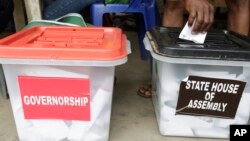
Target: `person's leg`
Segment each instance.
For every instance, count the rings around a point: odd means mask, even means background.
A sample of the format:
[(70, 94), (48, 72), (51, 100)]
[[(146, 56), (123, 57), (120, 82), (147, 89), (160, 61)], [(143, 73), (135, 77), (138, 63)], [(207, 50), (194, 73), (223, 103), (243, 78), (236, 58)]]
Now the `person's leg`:
[(166, 3), (164, 9), (162, 24), (162, 26), (173, 27), (181, 27), (183, 24), (183, 19), (184, 7), (183, 0), (166, 0)]
[(69, 13), (78, 13), (84, 9), (87, 6), (94, 3), (99, 2), (103, 2), (103, 0), (56, 0), (56, 1), (52, 3), (48, 6), (44, 8), (43, 17), (45, 19), (49, 19), (47, 20), (59, 18), (60, 17)]
[(227, 28), (228, 30), (236, 32), (243, 35), (248, 35), (249, 29), (249, 0), (226, 0), (226, 3), (228, 7), (228, 19)]
[[(250, 8), (249, 10), (249, 16), (248, 14), (249, 18), (249, 27), (248, 36), (250, 36)], [(249, 1), (249, 5), (250, 7), (250, 3)]]

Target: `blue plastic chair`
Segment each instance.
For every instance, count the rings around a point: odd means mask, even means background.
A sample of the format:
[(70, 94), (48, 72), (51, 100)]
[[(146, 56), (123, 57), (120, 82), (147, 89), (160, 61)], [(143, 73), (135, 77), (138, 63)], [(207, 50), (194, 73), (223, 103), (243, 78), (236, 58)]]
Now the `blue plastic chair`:
[(145, 34), (149, 29), (157, 24), (157, 18), (158, 14), (155, 0), (130, 0), (130, 4), (108, 4), (98, 3), (91, 5), (91, 12), (92, 24), (96, 26), (102, 26), (103, 24), (103, 15), (106, 13), (131, 13), (140, 14), (143, 16), (138, 16), (137, 21), (137, 30), (139, 42), (141, 59), (142, 58), (144, 60), (148, 59), (149, 55), (144, 46), (143, 41)]

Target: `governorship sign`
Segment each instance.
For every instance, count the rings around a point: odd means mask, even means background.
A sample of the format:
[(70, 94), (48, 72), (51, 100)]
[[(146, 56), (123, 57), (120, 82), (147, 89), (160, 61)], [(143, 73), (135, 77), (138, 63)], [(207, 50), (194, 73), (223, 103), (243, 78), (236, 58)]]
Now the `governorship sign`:
[(56, 119), (71, 120), (75, 120), (90, 121), (90, 84), (89, 79), (81, 78), (73, 78), (51, 77), (41, 77), (23, 76), (19, 76), (18, 79), (20, 90), (25, 119)]

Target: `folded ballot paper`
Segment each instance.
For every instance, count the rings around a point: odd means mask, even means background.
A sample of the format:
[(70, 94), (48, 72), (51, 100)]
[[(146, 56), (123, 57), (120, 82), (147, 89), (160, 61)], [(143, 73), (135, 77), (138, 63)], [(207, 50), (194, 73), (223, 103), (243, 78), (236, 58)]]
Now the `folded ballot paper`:
[(189, 25), (188, 27), (188, 22), (187, 22), (184, 27), (179, 36), (180, 40), (181, 39), (192, 41), (196, 43), (203, 44), (205, 40), (207, 33), (208, 32), (202, 33), (201, 32), (196, 34), (192, 34), (192, 31), (194, 24), (190, 27)]

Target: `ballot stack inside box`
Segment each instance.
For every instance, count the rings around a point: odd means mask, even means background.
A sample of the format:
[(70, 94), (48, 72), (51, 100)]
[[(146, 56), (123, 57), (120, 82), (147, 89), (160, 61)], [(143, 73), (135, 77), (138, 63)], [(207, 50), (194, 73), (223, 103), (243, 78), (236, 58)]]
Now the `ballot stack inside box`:
[(153, 58), (152, 69), (153, 76), (152, 80), (153, 98), (153, 103), (156, 115), (160, 133), (167, 136), (205, 137), (206, 138), (229, 138), (229, 131), (230, 125), (237, 124), (248, 124), (250, 112), (250, 63), (248, 62), (250, 59), (250, 45), (245, 38), (233, 33), (227, 31), (215, 30), (209, 31), (204, 44), (199, 44), (179, 39), (178, 38), (181, 29), (177, 28), (155, 27), (149, 32), (144, 40), (147, 49), (150, 51)]
[(75, 27), (65, 27), (34, 27), (23, 30), (0, 41), (0, 56), (5, 76), (18, 135), (20, 141), (108, 141), (113, 90), (115, 66), (123, 64), (127, 61), (127, 49), (129, 49), (129, 43), (126, 39), (126, 35), (122, 34), (121, 29), (115, 28)]
[[(5, 72), (7, 80), (7, 84), (11, 84), (11, 88), (16, 88), (14, 89), (9, 89), (9, 93), (13, 94), (15, 95), (11, 95), (11, 103), (14, 115), (19, 136), (20, 139), (25, 141), (44, 140), (52, 141), (57, 140), (59, 141), (64, 139), (69, 140), (81, 141), (86, 140), (94, 141), (101, 140), (108, 140), (109, 134), (108, 129), (109, 131), (112, 98), (113, 80), (112, 76), (114, 75), (114, 68), (86, 67), (74, 67), (73, 69), (68, 67), (48, 66), (13, 65), (5, 67)], [(91, 92), (89, 100), (90, 108), (90, 113), (83, 112), (79, 111), (80, 114), (90, 114), (91, 119), (87, 120), (83, 120), (63, 119), (45, 119), (37, 117), (39, 119), (28, 119), (24, 117), (24, 108), (22, 104), (22, 99), (26, 103), (30, 103), (33, 105), (44, 105), (48, 106), (52, 105), (59, 106), (67, 105), (66, 101), (62, 102), (59, 98), (56, 102), (56, 100), (51, 100), (49, 101), (48, 97), (41, 97), (37, 96), (34, 100), (31, 96), (27, 98), (22, 98), (19, 89), (16, 89), (19, 87), (18, 82), (15, 78), (21, 74), (26, 76), (47, 77), (54, 77), (75, 78), (85, 78), (90, 79), (92, 85), (90, 85), (90, 90)], [(62, 113), (71, 115), (71, 112), (66, 110)], [(74, 106), (80, 105), (76, 100)], [(55, 83), (50, 85), (56, 85)], [(52, 108), (49, 110), (53, 110), (53, 107)], [(74, 103), (70, 103), (69, 105)]]

